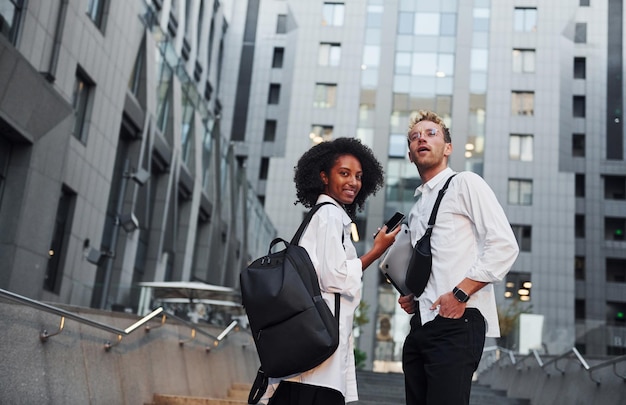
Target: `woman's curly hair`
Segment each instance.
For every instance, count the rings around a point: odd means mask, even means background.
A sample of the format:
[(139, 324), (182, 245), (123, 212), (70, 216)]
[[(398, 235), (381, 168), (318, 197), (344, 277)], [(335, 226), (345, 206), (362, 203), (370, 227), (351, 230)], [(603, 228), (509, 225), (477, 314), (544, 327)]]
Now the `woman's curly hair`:
[(357, 209), (362, 212), (366, 200), (369, 196), (376, 193), (384, 184), (384, 172), (381, 165), (374, 155), (372, 150), (358, 139), (354, 138), (337, 138), (328, 142), (323, 142), (314, 146), (302, 155), (295, 167), (294, 181), (296, 188), (297, 199), (296, 203), (302, 203), (305, 207), (310, 208), (314, 206), (318, 197), (324, 190), (324, 185), (319, 173), (324, 172), (329, 176), (331, 169), (339, 157), (345, 155), (354, 155), (359, 161), (363, 169), (361, 189), (352, 204), (345, 206), (346, 213), (354, 220)]

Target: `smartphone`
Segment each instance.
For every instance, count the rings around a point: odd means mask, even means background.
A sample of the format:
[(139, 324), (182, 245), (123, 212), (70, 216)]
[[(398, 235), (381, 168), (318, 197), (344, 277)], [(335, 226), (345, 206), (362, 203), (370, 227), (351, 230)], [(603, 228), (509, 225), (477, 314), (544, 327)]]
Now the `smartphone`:
[[(405, 217), (404, 213), (399, 212), (397, 212), (384, 224), (388, 227), (386, 233), (390, 233), (391, 232), (398, 226), (399, 226)], [(378, 232), (375, 233), (374, 237), (376, 236)]]

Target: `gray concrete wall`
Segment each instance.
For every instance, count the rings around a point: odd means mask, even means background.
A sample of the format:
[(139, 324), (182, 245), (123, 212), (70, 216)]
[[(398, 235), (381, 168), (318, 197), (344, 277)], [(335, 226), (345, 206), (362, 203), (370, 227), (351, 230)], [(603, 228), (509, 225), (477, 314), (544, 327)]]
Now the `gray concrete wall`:
[[(553, 356), (541, 358), (546, 365), (543, 370), (533, 358), (528, 358), (522, 364), (513, 365), (506, 359), (502, 359), (480, 374), (478, 382), (496, 389), (506, 390), (508, 396), (516, 398), (523, 398), (530, 399), (532, 405), (558, 405), (562, 404), (573, 405), (614, 405), (626, 403), (626, 384), (623, 379), (614, 374), (612, 366), (604, 367), (593, 372), (593, 378), (601, 384), (594, 382), (572, 353), (571, 357), (561, 359), (554, 363), (547, 364)], [(621, 375), (626, 375), (626, 360), (617, 365), (617, 372)], [(585, 359), (591, 367), (608, 360), (604, 359)]]
[[(152, 328), (148, 334), (143, 327), (122, 338), (121, 342), (108, 351), (104, 349), (106, 341), (117, 342), (116, 335), (66, 318), (64, 331), (42, 343), (39, 338), (40, 332), (45, 329), (51, 334), (58, 330), (61, 318), (33, 308), (0, 300), (0, 404), (142, 404), (150, 402), (154, 393), (225, 398), (232, 382), (252, 383), (259, 365), (254, 344), (249, 334), (239, 331), (233, 332), (209, 352), (205, 350), (212, 342), (209, 338), (199, 334), (192, 341), (180, 346), (178, 340), (191, 338), (191, 329), (168, 318), (162, 327)], [(91, 319), (123, 330), (138, 321), (136, 316), (75, 307), (63, 307)], [(221, 329), (208, 326), (206, 331), (217, 336)], [(159, 318), (148, 324), (153, 327), (160, 325)]]

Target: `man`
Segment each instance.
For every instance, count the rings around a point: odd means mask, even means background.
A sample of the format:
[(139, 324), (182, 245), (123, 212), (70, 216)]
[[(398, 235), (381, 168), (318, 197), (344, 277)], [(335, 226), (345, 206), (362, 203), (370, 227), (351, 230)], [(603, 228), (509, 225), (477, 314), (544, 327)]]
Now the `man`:
[[(499, 337), (499, 328), (493, 283), (502, 281), (516, 259), (519, 249), (510, 225), (492, 190), (480, 176), (471, 172), (460, 172), (452, 179), (439, 207), (431, 238), (432, 272), (423, 293), (401, 297), (398, 302), (406, 312), (415, 314), (411, 320), (411, 330), (405, 341), (403, 351), (403, 365), (407, 405), (426, 404), (431, 405), (454, 404), (469, 404), (472, 376), (480, 361), (486, 336)], [(419, 198), (410, 211), (408, 222), (413, 246), (421, 238), (425, 231), (439, 191), (454, 173), (448, 166), (448, 159), (452, 151), (450, 132), (441, 118), (432, 112), (420, 111), (410, 119), (408, 133), (409, 159), (416, 165), (422, 181), (415, 194)]]

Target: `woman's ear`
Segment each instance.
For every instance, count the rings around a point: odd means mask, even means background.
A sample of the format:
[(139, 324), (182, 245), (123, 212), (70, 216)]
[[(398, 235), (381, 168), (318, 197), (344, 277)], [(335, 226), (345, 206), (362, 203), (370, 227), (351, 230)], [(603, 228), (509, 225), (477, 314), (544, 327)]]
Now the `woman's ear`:
[(321, 171), (320, 173), (320, 177), (324, 185), (328, 185), (329, 183), (328, 177), (324, 171)]

